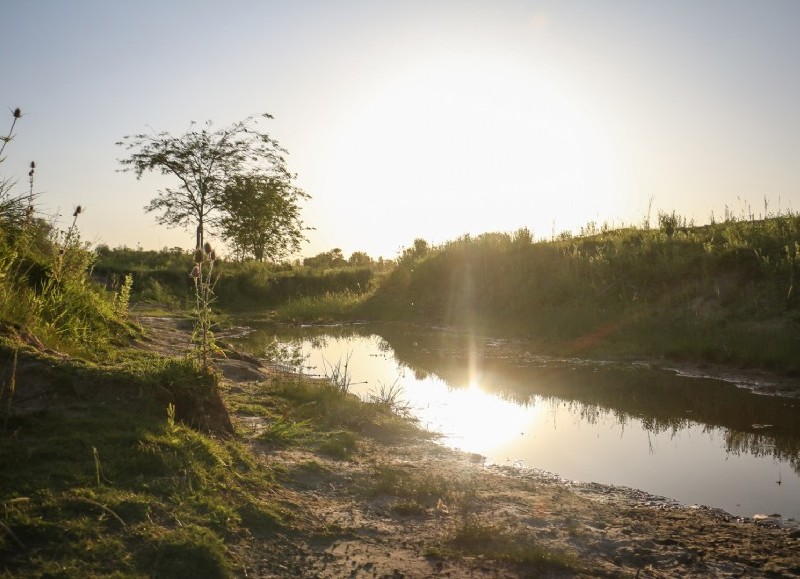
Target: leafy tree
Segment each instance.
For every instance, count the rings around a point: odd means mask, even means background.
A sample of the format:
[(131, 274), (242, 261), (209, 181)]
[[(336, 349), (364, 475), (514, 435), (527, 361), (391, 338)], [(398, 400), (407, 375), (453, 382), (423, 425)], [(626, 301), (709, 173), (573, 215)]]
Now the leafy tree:
[(242, 257), (251, 256), (259, 261), (269, 260), (274, 261), (298, 250), (301, 242), (305, 239), (302, 233), (304, 229), (300, 216), (299, 200), (309, 196), (284, 180), (265, 177), (249, 177), (235, 176), (226, 186), (220, 199), (222, 214), (219, 225), (222, 237), (234, 247)]
[(348, 261), (349, 265), (354, 266), (368, 266), (373, 264), (373, 260), (367, 253), (358, 251), (352, 253)]
[(424, 257), (429, 253), (430, 247), (427, 241), (421, 238), (414, 239), (413, 247), (404, 249), (400, 258), (400, 262), (411, 262)]
[(303, 265), (308, 267), (317, 268), (328, 268), (345, 266), (347, 263), (340, 248), (335, 248), (331, 250), (303, 260)]
[[(164, 189), (145, 207), (145, 211), (157, 213), (157, 222), (172, 227), (188, 227), (195, 224), (197, 233), (197, 247), (203, 247), (206, 227), (215, 225), (225, 210), (222, 200), (226, 186), (236, 177), (255, 177), (289, 183), (293, 177), (287, 170), (284, 157), (286, 151), (269, 135), (258, 130), (258, 118), (252, 116), (221, 129), (213, 130), (213, 122), (207, 121), (201, 130), (192, 129), (182, 135), (175, 136), (168, 132), (146, 133), (125, 136), (117, 144), (129, 152), (129, 156), (119, 160), (123, 171), (133, 171), (138, 179), (146, 172), (154, 172), (175, 177), (178, 182), (177, 187)], [(261, 118), (273, 118), (268, 114), (262, 114)]]

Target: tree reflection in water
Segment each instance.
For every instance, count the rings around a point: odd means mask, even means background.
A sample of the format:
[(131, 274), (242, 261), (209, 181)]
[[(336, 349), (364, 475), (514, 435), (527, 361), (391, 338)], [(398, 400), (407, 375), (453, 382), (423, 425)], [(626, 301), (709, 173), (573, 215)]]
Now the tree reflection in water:
[(303, 344), (321, 348), (329, 340), (355, 336), (372, 337), (377, 350), (407, 368), (418, 382), (434, 375), (455, 389), (468, 387), (479, 376), (482, 389), (522, 406), (534, 405), (541, 400), (558, 402), (590, 424), (611, 418), (622, 428), (634, 420), (652, 434), (669, 433), (673, 436), (693, 425), (701, 425), (706, 432), (721, 430), (727, 453), (774, 458), (787, 463), (800, 475), (800, 401), (756, 394), (727, 382), (704, 378), (689, 378), (668, 370), (654, 369), (642, 364), (590, 362), (577, 359), (560, 359), (538, 356), (526, 350), (524, 342), (493, 339), (479, 339), (464, 333), (428, 329), (402, 324), (365, 324), (321, 327), (265, 327), (247, 337), (241, 345), (256, 355), (267, 352), (273, 343), (283, 344), (294, 362), (303, 357)]

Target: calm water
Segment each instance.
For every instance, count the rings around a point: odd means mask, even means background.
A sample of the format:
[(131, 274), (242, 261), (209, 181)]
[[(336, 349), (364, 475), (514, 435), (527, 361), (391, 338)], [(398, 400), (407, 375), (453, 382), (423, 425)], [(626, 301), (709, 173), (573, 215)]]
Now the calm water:
[(700, 504), (721, 508), (738, 516), (779, 513), (785, 518), (800, 519), (800, 401), (760, 396), (722, 381), (678, 376), (672, 372), (633, 365), (590, 363), (539, 357), (526, 351), (524, 344), (399, 325), (369, 325), (334, 328), (294, 328), (262, 326), (237, 344), (259, 357), (280, 350), (279, 358), (288, 364), (301, 363), (306, 373), (330, 375), (332, 367), (347, 362), (353, 392), (364, 397), (392, 384), (403, 388), (402, 396), (422, 425), (443, 434), (443, 444), (486, 456), (491, 462), (541, 468), (568, 479), (622, 485), (673, 498), (685, 504)]

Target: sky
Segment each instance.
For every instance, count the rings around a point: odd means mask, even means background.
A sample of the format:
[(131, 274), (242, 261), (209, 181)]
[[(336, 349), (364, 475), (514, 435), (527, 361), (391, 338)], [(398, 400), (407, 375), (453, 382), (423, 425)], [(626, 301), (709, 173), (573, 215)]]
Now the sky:
[(800, 210), (800, 3), (795, 0), (547, 1), (509, 0), (251, 0), (208, 1), (3, 0), (0, 58), (0, 131), (6, 132), (16, 106), (23, 111), (0, 174), (18, 179), (17, 190), (26, 193), (29, 162), (35, 160), (40, 213), (66, 227), (77, 204), (87, 208), (79, 223), (82, 237), (92, 243), (153, 249), (193, 246), (194, 233), (160, 225), (142, 209), (159, 189), (176, 184), (166, 177), (118, 172), (124, 150), (114, 144), (125, 135), (152, 130), (183, 134), (193, 122), (213, 121), (220, 128), (254, 114), (269, 113), (275, 118), (260, 126), (288, 150), (288, 166), (310, 199), (303, 203), (302, 219), (310, 228), (302, 257), (339, 247), (347, 257), (356, 250), (391, 259), (418, 237), (437, 245), (464, 235), (529, 228), (537, 239), (587, 226), (655, 223), (658, 211), (675, 212), (697, 223)]

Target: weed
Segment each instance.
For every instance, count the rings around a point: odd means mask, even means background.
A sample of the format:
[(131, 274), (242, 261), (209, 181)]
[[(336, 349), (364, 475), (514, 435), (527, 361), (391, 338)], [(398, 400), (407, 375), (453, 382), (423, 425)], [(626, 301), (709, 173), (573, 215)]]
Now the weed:
[(374, 494), (385, 494), (413, 501), (428, 508), (447, 505), (464, 510), (469, 510), (475, 501), (476, 495), (476, 489), (474, 484), (470, 479), (456, 480), (448, 479), (440, 475), (388, 466), (381, 466), (375, 470), (372, 478), (373, 482), (370, 492)]
[(506, 561), (522, 566), (527, 570), (539, 573), (551, 573), (555, 571), (573, 571), (579, 569), (579, 560), (575, 555), (561, 551), (547, 549), (533, 544), (530, 538), (522, 534), (511, 533), (493, 524), (485, 522), (474, 516), (468, 516), (463, 518), (453, 532), (450, 543), (458, 551), (491, 559)]
[(358, 445), (357, 437), (353, 432), (341, 430), (329, 433), (319, 442), (317, 446), (320, 452), (337, 459), (344, 460), (350, 459), (357, 449)]
[(214, 265), (216, 261), (216, 253), (209, 242), (202, 247), (198, 247), (195, 251), (194, 259), (195, 263), (190, 275), (193, 280), (195, 291), (195, 328), (192, 341), (196, 344), (198, 358), (205, 369), (209, 368), (211, 352), (221, 352), (216, 346), (211, 328), (213, 323), (211, 306), (215, 300), (214, 288), (217, 282), (213, 277)]
[(123, 318), (127, 316), (130, 299), (131, 291), (133, 284), (133, 276), (129, 272), (125, 277), (123, 282), (119, 290), (115, 295), (113, 305), (115, 314), (120, 318)]
[(265, 441), (285, 443), (302, 439), (308, 435), (310, 431), (310, 420), (292, 421), (285, 417), (280, 417), (268, 424), (258, 437)]
[(353, 352), (349, 352), (343, 362), (341, 358), (335, 364), (329, 363), (323, 358), (323, 373), (326, 379), (335, 389), (344, 394), (348, 394), (352, 384), (352, 378), (349, 372), (349, 362)]
[(175, 413), (175, 405), (171, 402), (167, 404), (166, 412), (167, 414), (167, 429), (169, 433), (173, 434), (176, 432)]
[(397, 378), (392, 384), (388, 385), (381, 383), (377, 391), (369, 393), (368, 400), (388, 412), (407, 417), (411, 415), (411, 406), (409, 402), (400, 398), (404, 392), (403, 388), (399, 383)]

